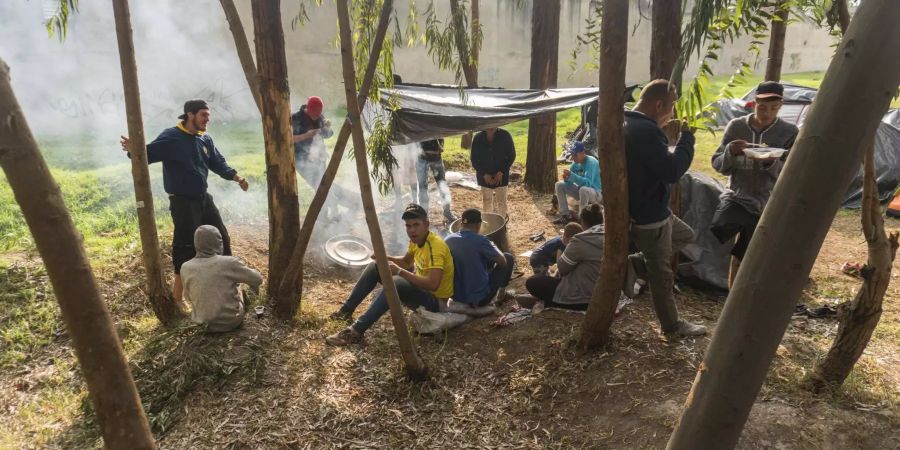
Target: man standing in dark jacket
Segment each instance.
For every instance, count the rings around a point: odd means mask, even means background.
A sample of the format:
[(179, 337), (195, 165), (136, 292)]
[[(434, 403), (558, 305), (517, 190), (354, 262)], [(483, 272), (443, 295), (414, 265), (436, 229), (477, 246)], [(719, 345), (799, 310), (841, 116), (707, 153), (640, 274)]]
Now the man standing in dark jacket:
[(655, 80), (646, 85), (634, 110), (625, 112), (624, 134), (628, 183), (629, 211), (632, 222), (630, 236), (641, 252), (628, 258), (634, 268), (626, 284), (626, 294), (632, 295), (634, 274), (648, 280), (655, 310), (666, 338), (670, 340), (706, 334), (706, 327), (679, 320), (673, 292), (674, 276), (671, 265), (672, 255), (693, 239), (693, 230), (669, 210), (670, 186), (678, 181), (691, 165), (694, 152), (694, 135), (686, 126), (682, 127), (680, 137), (673, 152), (669, 151), (667, 138), (660, 127), (667, 124), (673, 118), (677, 92), (666, 80)]
[[(180, 272), (182, 264), (195, 257), (194, 238), (195, 230), (202, 225), (212, 225), (218, 229), (222, 237), (224, 255), (231, 255), (230, 238), (211, 195), (207, 191), (208, 172), (212, 171), (224, 179), (236, 181), (245, 192), (248, 188), (248, 182), (228, 165), (224, 157), (218, 150), (206, 130), (210, 119), (210, 110), (206, 100), (194, 99), (184, 103), (184, 111), (175, 127), (167, 128), (152, 142), (147, 145), (148, 163), (162, 162), (164, 187), (169, 197), (171, 214), (174, 228), (172, 244), (172, 257), (175, 273), (173, 292), (176, 301), (182, 301), (183, 287)], [(122, 136), (121, 144), (124, 151), (129, 152), (130, 148), (129, 138)]]
[(500, 214), (503, 218), (507, 216), (507, 191), (510, 169), (515, 159), (515, 147), (512, 137), (509, 132), (501, 128), (489, 128), (476, 134), (473, 139), (470, 158), (472, 165), (476, 172), (478, 183), (481, 188), (483, 197), (483, 211)]

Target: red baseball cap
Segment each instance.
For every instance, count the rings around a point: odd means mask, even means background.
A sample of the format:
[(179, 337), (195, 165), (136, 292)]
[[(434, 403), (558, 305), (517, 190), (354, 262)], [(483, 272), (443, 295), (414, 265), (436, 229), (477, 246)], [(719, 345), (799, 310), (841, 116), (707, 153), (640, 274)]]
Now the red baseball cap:
[(324, 103), (320, 97), (316, 96), (312, 96), (307, 99), (306, 105), (306, 110), (309, 115), (314, 118), (317, 118), (321, 115), (324, 108)]

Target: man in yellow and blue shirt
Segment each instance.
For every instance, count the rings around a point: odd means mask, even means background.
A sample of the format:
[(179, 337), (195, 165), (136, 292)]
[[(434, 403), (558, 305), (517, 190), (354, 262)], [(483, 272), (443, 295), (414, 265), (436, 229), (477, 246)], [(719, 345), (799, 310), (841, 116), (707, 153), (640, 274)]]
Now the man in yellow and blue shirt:
[[(411, 309), (422, 307), (431, 312), (441, 311), (441, 304), (446, 302), (453, 294), (454, 280), (454, 264), (449, 248), (441, 238), (429, 230), (429, 223), (426, 210), (417, 204), (409, 204), (402, 215), (410, 242), (406, 255), (399, 257), (388, 257), (390, 270), (401, 302)], [(328, 344), (340, 346), (361, 342), (364, 334), (377, 320), (389, 310), (385, 294), (382, 290), (375, 298), (365, 313), (346, 329), (326, 338)], [(369, 264), (362, 274), (342, 307), (332, 315), (332, 319), (350, 321), (355, 310), (360, 304), (376, 287), (381, 282), (375, 262)]]

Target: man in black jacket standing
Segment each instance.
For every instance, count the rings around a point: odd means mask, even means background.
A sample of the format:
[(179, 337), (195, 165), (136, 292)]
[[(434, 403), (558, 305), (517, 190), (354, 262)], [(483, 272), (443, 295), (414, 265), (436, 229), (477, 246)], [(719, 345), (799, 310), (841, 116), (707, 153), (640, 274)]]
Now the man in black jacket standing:
[(515, 147), (512, 137), (509, 132), (501, 128), (489, 128), (476, 134), (473, 139), (470, 158), (472, 165), (476, 172), (478, 184), (481, 188), (483, 197), (483, 211), (507, 216), (507, 191), (510, 169), (515, 159)]
[[(690, 166), (694, 153), (694, 135), (686, 126), (682, 126), (680, 136), (673, 152), (669, 151), (667, 138), (661, 128), (672, 119), (678, 91), (665, 80), (654, 80), (643, 89), (639, 100), (632, 111), (626, 111), (624, 131), (628, 184), (629, 211), (632, 222), (630, 236), (641, 252), (628, 257), (637, 275), (648, 280), (655, 309), (663, 334), (670, 340), (706, 334), (706, 327), (679, 320), (673, 292), (674, 276), (671, 265), (673, 255), (694, 238), (693, 230), (685, 223), (673, 215), (669, 207), (671, 185), (678, 182)], [(634, 286), (626, 286), (627, 295)]]
[[(172, 243), (172, 257), (175, 273), (173, 292), (176, 301), (182, 301), (183, 287), (180, 273), (181, 265), (195, 256), (194, 239), (195, 230), (202, 225), (212, 225), (218, 229), (223, 241), (224, 255), (231, 255), (230, 238), (212, 197), (207, 191), (207, 178), (210, 170), (224, 179), (236, 181), (245, 192), (249, 183), (228, 165), (224, 157), (218, 150), (206, 130), (210, 119), (210, 110), (206, 100), (194, 99), (184, 103), (184, 111), (175, 127), (167, 128), (152, 142), (147, 145), (148, 163), (162, 162), (164, 186), (169, 198), (171, 214), (174, 228)], [(130, 152), (130, 140), (122, 135), (121, 145), (124, 151)]]

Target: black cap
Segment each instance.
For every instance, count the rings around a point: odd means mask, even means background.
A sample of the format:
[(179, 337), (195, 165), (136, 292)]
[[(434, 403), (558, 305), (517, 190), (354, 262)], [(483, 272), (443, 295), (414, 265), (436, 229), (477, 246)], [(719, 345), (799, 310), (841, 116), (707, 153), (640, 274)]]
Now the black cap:
[(783, 85), (774, 81), (766, 81), (759, 84), (756, 90), (755, 98), (760, 100), (764, 99), (775, 98), (782, 99), (784, 91)]
[(481, 212), (477, 209), (472, 208), (464, 211), (461, 216), (461, 224), (473, 224), (482, 222), (482, 216)]
[(402, 220), (423, 219), (427, 219), (428, 215), (426, 210), (421, 206), (414, 203), (410, 203), (405, 209), (402, 215)]
[(185, 102), (182, 115), (178, 116), (178, 119), (183, 120), (187, 119), (187, 113), (192, 113), (196, 114), (200, 110), (205, 109), (209, 109), (208, 103), (202, 99), (193, 99)]

